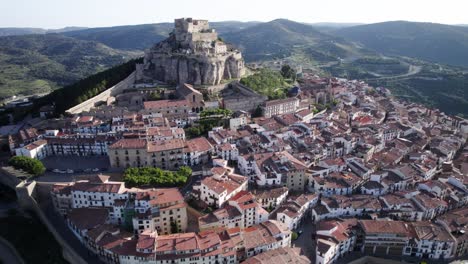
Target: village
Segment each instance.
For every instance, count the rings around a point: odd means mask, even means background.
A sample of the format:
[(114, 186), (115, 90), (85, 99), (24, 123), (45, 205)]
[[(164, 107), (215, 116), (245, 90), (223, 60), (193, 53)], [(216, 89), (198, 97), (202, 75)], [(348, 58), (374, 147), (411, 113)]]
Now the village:
[[(417, 104), (397, 99), (385, 87), (372, 87), (363, 81), (319, 76), (316, 72), (305, 69), (297, 73), (297, 83), (290, 88), (286, 98), (269, 100), (238, 81), (246, 70), (240, 52), (221, 41), (205, 20), (176, 20), (175, 29), (167, 41), (158, 44), (145, 54), (144, 61), (131, 76), (105, 93), (107, 97), (98, 96), (70, 109), (66, 117), (49, 119), (39, 127), (24, 128), (9, 138), (10, 154), (42, 160), (49, 170), (35, 181), (53, 182), (49, 196), (56, 212), (85, 247), (105, 263), (335, 263), (353, 253), (387, 258), (402, 257), (432, 261), (448, 261), (468, 255), (468, 120)], [(187, 179), (181, 184), (156, 186), (137, 177), (149, 166)], [(218, 121), (204, 134), (196, 135), (186, 132), (206, 119)], [(46, 119), (54, 105), (41, 109), (41, 116)], [(129, 168), (137, 171), (130, 183)], [(258, 109), (262, 110), (260, 117), (253, 114)], [(224, 95), (216, 100), (212, 94)]]

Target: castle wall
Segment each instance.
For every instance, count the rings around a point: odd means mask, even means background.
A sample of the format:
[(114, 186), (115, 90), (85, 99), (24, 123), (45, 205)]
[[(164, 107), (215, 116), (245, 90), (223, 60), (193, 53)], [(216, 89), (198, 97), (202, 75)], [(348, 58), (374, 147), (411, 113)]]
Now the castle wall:
[(175, 19), (175, 29), (169, 38), (157, 44), (151, 49), (145, 52), (144, 66), (138, 66), (138, 73), (137, 80), (155, 80), (172, 84), (180, 84), (187, 83), (197, 85), (217, 85), (223, 80), (239, 78), (244, 74), (244, 62), (240, 52), (228, 50), (224, 43), (218, 42), (213, 46), (213, 42), (217, 40), (218, 36), (214, 29), (210, 29), (207, 20), (194, 20), (190, 18)]
[(46, 215), (37, 202), (34, 196), (38, 185), (35, 180), (31, 182), (21, 182), (16, 188), (16, 192), (18, 199), (18, 201), (23, 208), (34, 211), (41, 221), (47, 228), (52, 234), (56, 240), (62, 248), (62, 254), (65, 260), (73, 264), (85, 264), (87, 263), (69, 244), (56, 229), (54, 225), (50, 222)]
[(203, 41), (210, 42), (217, 40), (218, 36), (219, 35), (215, 32), (207, 33), (193, 32), (191, 38), (193, 42), (199, 41)]
[(229, 109), (233, 111), (251, 111), (255, 110), (258, 106), (263, 104), (268, 98), (265, 96), (259, 95), (249, 88), (243, 85), (238, 82), (233, 82), (232, 85), (234, 87), (229, 89), (235, 89), (238, 93), (234, 96), (228, 96), (223, 99), (224, 108)]
[(96, 106), (97, 103), (103, 102), (107, 102), (107, 99), (112, 96), (115, 96), (121, 93), (126, 89), (127, 89), (135, 83), (136, 73), (135, 71), (125, 79), (114, 86), (91, 98), (65, 111), (70, 114), (78, 114), (84, 111), (88, 111)]

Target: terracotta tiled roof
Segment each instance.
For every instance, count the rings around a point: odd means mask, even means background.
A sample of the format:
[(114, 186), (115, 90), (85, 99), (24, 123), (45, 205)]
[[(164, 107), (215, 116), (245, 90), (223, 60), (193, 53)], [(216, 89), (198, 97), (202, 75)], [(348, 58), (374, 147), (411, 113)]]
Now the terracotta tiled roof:
[(108, 218), (109, 214), (108, 210), (104, 208), (76, 208), (71, 210), (68, 214), (68, 220), (74, 224), (79, 230), (86, 230), (96, 228), (101, 225), (105, 224)]
[(204, 152), (209, 151), (213, 149), (213, 147), (208, 140), (204, 137), (198, 137), (200, 138), (195, 138), (187, 141), (186, 143), (188, 148), (190, 152)]
[(121, 139), (110, 146), (109, 145), (109, 149), (142, 149), (146, 148), (146, 144), (147, 144), (146, 140), (142, 139), (126, 138), (125, 139)]
[(180, 149), (184, 148), (184, 141), (181, 139), (173, 139), (169, 140), (153, 142), (152, 142), (148, 144), (148, 152), (158, 152), (171, 150)]

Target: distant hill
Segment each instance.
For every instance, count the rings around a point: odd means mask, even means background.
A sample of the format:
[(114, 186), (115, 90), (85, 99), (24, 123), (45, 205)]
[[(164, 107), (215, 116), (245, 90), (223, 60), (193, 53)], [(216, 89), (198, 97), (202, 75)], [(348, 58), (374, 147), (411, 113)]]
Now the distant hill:
[(4, 98), (12, 95), (25, 94), (33, 94), (47, 92), (51, 90), (76, 81), (82, 78), (93, 74), (115, 65), (119, 64), (138, 54), (113, 49), (101, 43), (80, 40), (57, 34), (43, 34), (41, 35), (34, 35), (12, 36), (0, 37), (0, 98)]
[(323, 32), (328, 32), (343, 28), (351, 27), (355, 26), (364, 25), (363, 23), (347, 23), (329, 22), (320, 22), (316, 23), (308, 23), (308, 25), (310, 25), (319, 30)]
[(44, 34), (48, 31), (46, 29), (38, 28), (0, 28), (0, 36), (12, 36), (19, 35), (38, 34)]
[(33, 28), (16, 28), (12, 27), (14, 28), (0, 28), (0, 37), (3, 36), (27, 35), (30, 34), (38, 34), (57, 33), (61, 33), (71, 31), (87, 29), (84, 27), (67, 27), (60, 29), (53, 29)]
[(251, 61), (280, 58), (291, 56), (295, 51), (299, 50), (319, 61), (328, 61), (353, 56), (360, 52), (357, 47), (341, 38), (329, 35), (320, 31), (309, 25), (304, 24), (284, 19), (278, 19), (270, 22), (257, 24), (248, 28), (227, 34), (223, 36), (227, 42), (237, 45), (242, 51), (247, 61)]
[[(63, 33), (67, 36), (84, 40), (90, 40), (100, 42), (113, 48), (128, 50), (144, 50), (149, 48), (156, 43), (159, 42), (168, 37), (174, 26), (173, 23), (159, 23), (157, 24), (131, 25), (127, 26), (122, 26), (99, 28), (92, 28), (83, 30)], [(257, 24), (260, 22), (249, 22), (225, 21), (223, 22), (210, 22), (210, 26), (216, 29), (220, 35), (228, 34)]]
[(334, 31), (333, 33), (346, 39), (360, 43), (366, 47), (385, 54), (392, 55), (413, 57), (433, 62), (459, 66), (468, 66), (468, 28), (464, 27), (430, 23), (424, 23), (400, 21), (394, 21), (343, 28)]
[(173, 23), (161, 23), (157, 24), (149, 24), (111, 27), (93, 28), (82, 30), (62, 33), (63, 35), (81, 40), (94, 41), (99, 42), (116, 49), (133, 50), (143, 50), (149, 48), (154, 44), (168, 37), (173, 28)]

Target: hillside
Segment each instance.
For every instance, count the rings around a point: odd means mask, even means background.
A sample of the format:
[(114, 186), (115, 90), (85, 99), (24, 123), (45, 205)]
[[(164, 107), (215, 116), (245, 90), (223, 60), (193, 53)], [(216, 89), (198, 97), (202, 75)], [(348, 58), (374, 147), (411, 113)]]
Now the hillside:
[(33, 28), (0, 28), (0, 37), (3, 36), (10, 36), (21, 35), (36, 34), (57, 33), (61, 33), (70, 31), (81, 30), (86, 29), (83, 27), (64, 27), (66, 28), (57, 29), (53, 29)]
[(333, 32), (334, 34), (359, 43), (366, 47), (388, 55), (407, 56), (438, 63), (460, 66), (468, 66), (468, 28), (464, 27), (429, 23), (423, 23), (399, 21), (394, 21), (343, 28), (337, 30)]
[(173, 23), (162, 23), (158, 24), (148, 24), (140, 25), (93, 28), (82, 30), (62, 33), (66, 36), (88, 41), (97, 41), (115, 49), (136, 50), (143, 50), (164, 39), (167, 38), (173, 27)]
[(45, 34), (41, 35), (32, 35), (0, 37), (0, 98), (5, 98), (14, 95), (22, 94), (27, 95), (48, 92), (54, 89), (71, 83), (102, 70), (121, 63), (136, 55), (135, 53), (125, 52), (116, 50), (99, 43), (79, 40), (56, 34)]
[(309, 25), (283, 19), (278, 19), (270, 22), (258, 24), (229, 34), (223, 35), (226, 41), (234, 44), (242, 50), (246, 60), (251, 61), (275, 59), (288, 57), (298, 53), (320, 62), (326, 62), (359, 55), (363, 51), (351, 43), (341, 38), (335, 37), (322, 32)]
[[(67, 32), (64, 35), (84, 40), (88, 40), (100, 42), (108, 46), (116, 49), (133, 50), (144, 50), (149, 48), (156, 43), (165, 39), (173, 29), (173, 23), (160, 23), (156, 24), (135, 25), (97, 28), (92, 28), (83, 30)], [(257, 24), (259, 22), (247, 22), (225, 21), (223, 22), (211, 22), (210, 26), (218, 31), (220, 35), (228, 34)]]

